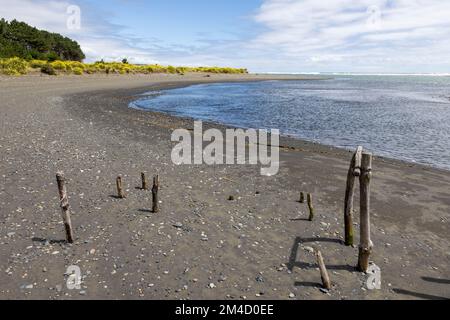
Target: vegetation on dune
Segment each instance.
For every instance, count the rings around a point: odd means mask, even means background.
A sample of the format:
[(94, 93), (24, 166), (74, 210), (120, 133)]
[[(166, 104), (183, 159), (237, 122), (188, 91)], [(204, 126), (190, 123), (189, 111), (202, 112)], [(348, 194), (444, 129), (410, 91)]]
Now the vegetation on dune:
[(2, 18), (0, 21), (0, 58), (9, 58), (18, 57), (29, 61), (33, 59), (43, 60), (47, 61), (64, 60), (82, 61), (85, 57), (78, 43), (68, 38), (56, 33), (52, 33), (34, 28), (25, 23), (14, 20), (9, 22)]
[(128, 63), (118, 62), (107, 62), (101, 61), (93, 63), (84, 63), (77, 61), (64, 61), (58, 60), (54, 61), (38, 60), (28, 60), (16, 57), (12, 58), (0, 59), (0, 74), (13, 75), (21, 75), (26, 74), (32, 71), (40, 71), (43, 73), (52, 75), (61, 74), (72, 74), (76, 75), (89, 74), (142, 74), (165, 73), (185, 75), (185, 73), (192, 72), (214, 73), (221, 74), (243, 74), (248, 73), (247, 69), (243, 69), (218, 67), (186, 67), (162, 66), (157, 64), (149, 65), (136, 65)]
[(44, 64), (40, 69), (42, 73), (50, 75), (57, 75), (56, 71), (54, 69), (51, 65), (50, 63), (46, 63), (48, 64)]
[(95, 63), (82, 63), (85, 56), (77, 42), (58, 34), (36, 29), (23, 22), (15, 20), (9, 22), (2, 18), (0, 22), (0, 74), (11, 75), (22, 75), (32, 71), (39, 70), (43, 73), (51, 75), (62, 74), (72, 74), (76, 75), (102, 73), (109, 74), (140, 74), (163, 73), (178, 74), (182, 75), (189, 72), (240, 74), (247, 73), (246, 69), (211, 67), (182, 67), (154, 65), (132, 65), (126, 57), (120, 62), (106, 62), (102, 60)]
[(10, 75), (19, 75), (26, 74), (28, 71), (29, 64), (25, 60), (18, 58), (12, 58), (10, 59), (0, 59), (0, 70), (3, 74)]

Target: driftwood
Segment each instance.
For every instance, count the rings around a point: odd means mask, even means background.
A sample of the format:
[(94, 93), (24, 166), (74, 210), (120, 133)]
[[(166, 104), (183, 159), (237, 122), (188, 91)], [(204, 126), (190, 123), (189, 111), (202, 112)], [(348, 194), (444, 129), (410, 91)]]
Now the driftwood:
[(309, 221), (313, 221), (314, 215), (314, 209), (312, 201), (312, 196), (309, 192), (307, 195), (307, 201), (309, 209), (310, 214), (309, 217)]
[(348, 172), (346, 189), (345, 198), (344, 219), (345, 231), (345, 243), (348, 247), (353, 245), (353, 221), (352, 217), (353, 211), (353, 202), (354, 193), (355, 177), (360, 176), (361, 172), (361, 160), (363, 149), (360, 145), (356, 151), (351, 161), (350, 167)]
[(373, 248), (373, 244), (370, 235), (370, 185), (372, 173), (372, 154), (368, 153), (363, 153), (362, 156), (360, 180), (360, 241), (359, 250), (358, 267), (360, 271), (366, 272), (369, 265), (369, 258)]
[(159, 180), (159, 175), (155, 176), (153, 180), (152, 195), (152, 202), (153, 200), (152, 211), (154, 213), (158, 213), (159, 211), (158, 195), (160, 183)]
[(122, 199), (126, 198), (126, 197), (123, 191), (122, 184), (122, 179), (119, 175), (116, 180), (117, 191), (118, 193), (118, 198)]
[(145, 173), (142, 172), (141, 174), (142, 186), (142, 190), (146, 190), (146, 191), (148, 190), (148, 186), (147, 179)]
[(73, 243), (73, 234), (70, 214), (69, 205), (66, 187), (65, 184), (65, 178), (63, 172), (58, 172), (56, 175), (57, 183), (59, 192), (60, 200), (60, 204), (62, 211), (62, 216), (65, 227), (66, 235), (66, 239), (68, 243)]
[(323, 286), (325, 289), (330, 290), (331, 288), (331, 284), (329, 276), (324, 262), (323, 257), (320, 251), (318, 250), (317, 249), (316, 254), (317, 262), (319, 266), (320, 272), (321, 277)]

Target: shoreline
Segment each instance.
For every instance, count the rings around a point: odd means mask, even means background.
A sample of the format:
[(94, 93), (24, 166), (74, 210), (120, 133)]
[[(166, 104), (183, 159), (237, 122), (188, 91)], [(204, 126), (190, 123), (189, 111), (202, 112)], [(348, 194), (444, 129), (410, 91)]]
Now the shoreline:
[[(200, 83), (193, 83), (172, 87), (155, 89), (141, 93), (137, 93), (135, 97), (128, 102), (128, 107), (139, 111), (153, 113), (160, 113), (169, 116), (185, 120), (196, 121), (200, 120), (209, 127), (218, 126), (233, 129), (248, 129), (251, 127), (235, 126), (233, 125), (210, 120), (204, 120), (193, 117), (176, 115), (165, 112), (156, 111), (154, 110), (130, 106), (134, 101), (139, 100), (139, 96), (144, 96), (147, 92), (171, 90), (198, 85)], [(280, 133), (280, 147), (283, 149), (288, 149), (295, 150), (295, 145), (300, 143), (305, 144), (309, 144), (321, 146), (327, 149), (332, 148), (344, 152), (354, 152), (357, 146), (352, 149), (349, 147), (344, 147), (326, 144), (316, 141), (307, 140), (301, 137), (290, 134), (284, 134)], [(409, 160), (379, 155), (374, 152), (373, 153), (374, 158), (380, 159), (383, 161), (399, 162), (399, 164), (403, 164), (409, 166), (415, 166), (422, 167), (423, 171), (427, 169), (441, 171), (446, 173), (450, 173), (450, 169), (434, 166), (436, 165), (417, 162), (414, 160)], [(220, 84), (221, 82), (215, 82), (212, 84)], [(260, 80), (263, 81), (273, 81), (271, 80)], [(316, 79), (307, 79), (312, 80), (316, 81)]]
[[(169, 113), (136, 107), (129, 106), (133, 102), (140, 99), (140, 96), (144, 96), (149, 92), (170, 90), (205, 84), (214, 84), (227, 83), (225, 82), (199, 83), (194, 82), (192, 83), (188, 83), (165, 87), (165, 86), (137, 93), (127, 103), (128, 107), (139, 111), (151, 113), (162, 114), (179, 119), (191, 121), (195, 121), (200, 120), (210, 128), (220, 126), (223, 130), (224, 128), (237, 129), (247, 129), (251, 127), (234, 126), (233, 125), (210, 120), (202, 120), (194, 117), (174, 115)], [(339, 146), (325, 144), (317, 141), (305, 140), (307, 139), (290, 134), (280, 134), (280, 148), (295, 150), (297, 145), (302, 144), (309, 144), (321, 147), (325, 149), (335, 149), (346, 154), (349, 152), (353, 153), (357, 146), (355, 145), (353, 149)], [(401, 159), (388, 156), (377, 155), (374, 151), (373, 154), (374, 158), (389, 162), (398, 163), (399, 165), (414, 166), (420, 167), (424, 170), (434, 170), (441, 171), (445, 173), (450, 173), (450, 169), (435, 166), (432, 164), (427, 164), (410, 160)], [(294, 81), (299, 80), (317, 81), (320, 80), (328, 80), (325, 78), (323, 79), (290, 79)], [(235, 83), (246, 82), (248, 81), (231, 81)], [(274, 81), (269, 79), (267, 80), (258, 80), (261, 81)], [(276, 81), (287, 81), (280, 79), (276, 79)]]
[[(422, 278), (449, 279), (448, 260), (450, 208), (450, 172), (378, 157), (374, 161), (374, 179), (372, 188), (373, 260), (382, 269), (382, 290), (362, 290), (366, 277), (354, 269), (358, 249), (342, 245), (344, 188), (351, 152), (341, 149), (283, 137), (279, 145), (288, 145), (290, 149), (282, 149), (280, 173), (272, 178), (259, 176), (259, 166), (174, 166), (170, 160), (172, 128), (192, 128), (192, 120), (128, 108), (128, 103), (140, 92), (201, 82), (241, 81), (238, 77), (157, 76), (86, 77), (82, 79), (73, 77), (17, 79), (0, 83), (0, 92), (4, 98), (0, 106), (1, 124), (0, 132), (2, 187), (0, 191), (1, 216), (0, 277), (0, 297), (8, 299), (258, 299), (303, 299), (449, 299), (446, 286)], [(76, 241), (72, 246), (60, 241), (64, 236), (53, 174), (62, 169), (68, 178), (68, 188)], [(161, 212), (157, 215), (148, 211), (152, 195), (138, 189), (142, 170), (150, 177), (159, 172), (161, 179)], [(319, 246), (329, 269), (333, 288), (328, 294), (320, 291), (320, 276), (308, 251), (309, 246)], [(81, 292), (68, 290), (63, 286), (66, 267), (72, 264), (79, 265), (85, 277)], [(313, 193), (317, 218), (311, 223), (304, 220), (308, 209), (297, 202), (300, 191)], [(115, 177), (122, 175), (128, 197), (124, 200), (115, 199)], [(243, 80), (255, 80), (254, 75)], [(236, 201), (227, 200), (232, 194)]]

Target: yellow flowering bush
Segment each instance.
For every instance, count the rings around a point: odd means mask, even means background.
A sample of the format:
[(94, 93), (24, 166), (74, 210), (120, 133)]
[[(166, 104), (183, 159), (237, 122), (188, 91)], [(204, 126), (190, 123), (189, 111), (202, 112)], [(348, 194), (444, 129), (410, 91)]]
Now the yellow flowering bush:
[(19, 58), (10, 58), (6, 59), (0, 59), (0, 73), (2, 73), (6, 75), (19, 75), (26, 74), (28, 71), (28, 65), (27, 61), (24, 60)]
[[(228, 68), (220, 67), (208, 67), (162, 66), (157, 64), (147, 65), (136, 65), (118, 62), (106, 62), (84, 63), (76, 61), (58, 61), (49, 62), (41, 60), (33, 60), (29, 61), (19, 58), (9, 58), (7, 59), (0, 59), (0, 73), (8, 75), (18, 75), (27, 74), (29, 70), (45, 70), (50, 69), (58, 71), (58, 73), (73, 73), (77, 75), (86, 73), (89, 74), (99, 73), (112, 74), (140, 74), (163, 73), (178, 74), (182, 75), (188, 72), (231, 74), (244, 74), (248, 73), (247, 69)], [(53, 71), (49, 74), (55, 74)]]
[(74, 69), (73, 67), (73, 73), (76, 75), (81, 75), (85, 72), (84, 71), (83, 69), (79, 67), (75, 67)]

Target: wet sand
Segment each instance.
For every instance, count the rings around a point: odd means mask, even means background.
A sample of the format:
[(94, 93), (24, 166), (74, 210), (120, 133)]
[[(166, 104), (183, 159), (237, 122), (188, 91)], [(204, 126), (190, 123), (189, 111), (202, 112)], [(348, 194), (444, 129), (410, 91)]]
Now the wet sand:
[[(170, 157), (173, 144), (169, 138), (174, 128), (193, 128), (193, 120), (130, 109), (126, 106), (139, 94), (155, 89), (169, 88), (204, 82), (247, 81), (297, 78), (293, 76), (213, 75), (209, 78), (198, 75), (75, 76), (53, 77), (29, 76), (17, 78), (0, 77), (0, 298), (5, 299), (427, 299), (450, 298), (449, 242), (450, 172), (375, 156), (373, 167), (372, 204), (372, 235), (375, 248), (371, 258), (382, 270), (382, 290), (365, 290), (366, 275), (355, 270), (358, 248), (342, 245), (345, 180), (351, 156), (351, 152), (286, 137), (282, 139), (280, 173), (272, 177), (261, 176), (259, 166), (223, 165), (175, 166)], [(63, 170), (67, 178), (76, 241), (73, 245), (65, 244), (55, 176), (57, 170)], [(158, 173), (161, 179), (161, 213), (151, 213), (151, 193), (139, 189), (142, 170), (150, 177)], [(320, 291), (320, 276), (310, 247), (321, 248), (334, 288), (328, 294)], [(82, 290), (67, 290), (64, 274), (69, 265), (79, 265), (83, 277)], [(300, 190), (314, 195), (316, 219), (309, 223), (307, 206), (297, 202)], [(116, 200), (115, 179), (122, 174), (128, 198)], [(357, 212), (355, 217), (356, 245), (359, 241)], [(236, 201), (227, 200), (231, 194)]]

